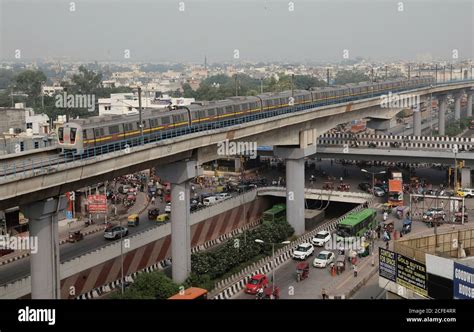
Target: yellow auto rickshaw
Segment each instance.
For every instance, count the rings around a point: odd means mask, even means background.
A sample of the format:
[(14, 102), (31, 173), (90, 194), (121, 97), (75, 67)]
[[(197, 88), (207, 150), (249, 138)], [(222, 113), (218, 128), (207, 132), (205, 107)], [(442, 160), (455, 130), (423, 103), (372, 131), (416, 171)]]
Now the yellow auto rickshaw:
[(156, 219), (156, 221), (161, 222), (165, 222), (169, 220), (169, 214), (165, 214), (167, 213), (159, 215), (158, 215)]
[(134, 226), (132, 227), (138, 226), (139, 222), (139, 215), (137, 214), (131, 214), (128, 218), (128, 226)]

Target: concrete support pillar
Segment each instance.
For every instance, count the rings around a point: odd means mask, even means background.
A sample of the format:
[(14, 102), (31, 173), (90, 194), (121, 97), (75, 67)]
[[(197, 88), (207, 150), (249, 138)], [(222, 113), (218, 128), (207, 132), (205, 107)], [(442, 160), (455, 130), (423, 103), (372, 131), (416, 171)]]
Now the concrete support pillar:
[(454, 117), (455, 121), (459, 121), (461, 116), (461, 99), (463, 95), (463, 92), (458, 93), (454, 94), (454, 101), (455, 99), (454, 108)]
[(240, 172), (241, 170), (242, 165), (240, 157), (236, 157), (234, 161), (234, 164), (235, 172)]
[(189, 180), (201, 174), (202, 169), (198, 169), (196, 161), (184, 161), (163, 165), (157, 166), (156, 174), (161, 178), (171, 183), (171, 244), (172, 266), (172, 278), (175, 283), (181, 283), (185, 281), (191, 272), (191, 252), (190, 207), (190, 189)]
[(468, 92), (467, 97), (467, 117), (472, 117), (473, 98), (474, 92), (474, 91), (470, 92)]
[(305, 204), (305, 188), (304, 181), (305, 177), (304, 162), (304, 158), (316, 153), (316, 145), (304, 148), (296, 147), (274, 147), (274, 153), (275, 155), (285, 159), (286, 165), (286, 192), (287, 220), (294, 229), (295, 231), (295, 235), (302, 235), (305, 231), (305, 220), (304, 216)]
[(417, 136), (421, 136), (421, 127), (422, 123), (421, 118), (421, 113), (419, 105), (417, 105), (415, 109), (413, 111), (413, 121), (414, 135)]
[(37, 253), (32, 251), (30, 255), (31, 279), (31, 295), (32, 299), (60, 299), (60, 274), (59, 269), (60, 265), (59, 252), (58, 213), (66, 208), (67, 204), (67, 200), (63, 195), (58, 198), (52, 198), (22, 206), (19, 208), (29, 220), (29, 237), (38, 244)]
[(438, 97), (438, 106), (439, 110), (438, 121), (438, 130), (439, 136), (444, 136), (445, 134), (445, 122), (447, 103), (447, 97), (446, 95), (442, 95)]
[(466, 167), (461, 169), (461, 186), (464, 188), (471, 188), (471, 169)]

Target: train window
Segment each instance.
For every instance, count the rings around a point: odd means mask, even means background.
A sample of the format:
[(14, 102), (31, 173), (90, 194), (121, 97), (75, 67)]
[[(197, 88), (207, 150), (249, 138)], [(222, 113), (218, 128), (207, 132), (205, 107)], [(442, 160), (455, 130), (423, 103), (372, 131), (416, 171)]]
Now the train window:
[(58, 130), (58, 137), (60, 142), (62, 143), (64, 139), (64, 128), (62, 127), (61, 126)]
[(168, 116), (163, 116), (165, 117), (161, 117), (161, 123), (164, 124), (169, 124), (170, 122), (170, 117)]
[(217, 114), (220, 115), (224, 114), (225, 113), (225, 109), (223, 108), (217, 108)]
[(124, 126), (124, 130), (127, 131), (132, 131), (133, 129), (133, 124), (131, 123), (125, 123)]
[(245, 103), (241, 104), (241, 110), (243, 111), (247, 111), (249, 109), (248, 104), (249, 103)]
[(109, 134), (115, 134), (119, 133), (120, 130), (118, 125), (112, 125), (114, 126), (109, 126)]
[(208, 111), (208, 115), (211, 116), (215, 116), (215, 109), (209, 109)]
[(175, 124), (179, 123), (183, 120), (182, 119), (181, 115), (173, 115), (173, 120)]
[(83, 139), (86, 140), (87, 138), (87, 131), (85, 130), (83, 130)]
[(198, 114), (199, 118), (204, 118), (206, 115), (204, 110), (200, 110), (199, 112), (198, 110)]
[(40, 142), (36, 141), (34, 143), (34, 149), (38, 149), (39, 147), (39, 143)]
[(70, 141), (71, 143), (75, 143), (77, 129), (75, 128), (70, 128)]
[(231, 106), (227, 106), (226, 109), (226, 114), (233, 113), (233, 107)]

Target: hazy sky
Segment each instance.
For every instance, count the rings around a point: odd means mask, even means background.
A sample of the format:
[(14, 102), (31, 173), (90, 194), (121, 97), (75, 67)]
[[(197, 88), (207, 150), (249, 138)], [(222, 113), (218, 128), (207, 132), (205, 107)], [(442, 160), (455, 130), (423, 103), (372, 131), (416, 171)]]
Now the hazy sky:
[[(134, 1), (90, 0), (0, 0), (0, 58), (10, 60), (14, 59), (15, 50), (19, 49), (23, 59), (68, 57), (79, 60), (124, 60), (125, 50), (130, 50), (130, 61), (143, 61), (202, 62), (206, 54), (209, 62), (234, 61), (234, 50), (239, 50), (241, 61), (338, 61), (343, 59), (343, 50), (348, 49), (350, 58), (361, 56), (378, 60), (391, 59), (418, 59), (423, 55), (451, 60), (453, 48), (459, 50), (459, 58), (474, 58), (474, 0), (395, 0), (345, 0), (292, 0), (295, 11), (290, 11), (290, 1), (274, 0), (138, 0)], [(403, 12), (398, 11), (399, 2), (403, 2)], [(75, 5), (75, 11), (70, 11), (72, 1)], [(184, 3), (184, 11), (180, 11), (180, 2)]]

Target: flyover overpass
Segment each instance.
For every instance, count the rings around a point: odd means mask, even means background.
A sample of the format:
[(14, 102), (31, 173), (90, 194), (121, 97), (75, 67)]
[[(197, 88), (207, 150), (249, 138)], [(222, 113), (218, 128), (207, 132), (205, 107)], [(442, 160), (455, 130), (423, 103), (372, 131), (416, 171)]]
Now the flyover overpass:
[[(297, 235), (304, 233), (304, 157), (315, 154), (317, 137), (339, 124), (384, 113), (388, 110), (381, 107), (380, 93), (372, 97), (357, 99), (346, 102), (337, 101), (332, 104), (322, 106), (306, 105), (284, 107), (261, 115), (244, 117), (226, 127), (196, 132), (191, 126), (189, 132), (177, 137), (171, 132), (157, 141), (128, 149), (115, 151), (88, 158), (79, 155), (72, 158), (65, 155), (63, 160), (41, 160), (40, 165), (24, 166), (20, 168), (14, 163), (0, 165), (3, 176), (0, 180), (0, 210), (19, 205), (26, 217), (30, 220), (31, 234), (38, 237), (39, 242), (49, 244), (32, 257), (32, 271), (42, 271), (32, 275), (32, 297), (59, 297), (58, 244), (55, 222), (58, 211), (65, 208), (64, 198), (59, 197), (66, 192), (122, 175), (156, 166), (157, 173), (172, 183), (172, 219), (181, 221), (172, 223), (172, 233), (173, 279), (178, 283), (185, 280), (190, 271), (189, 180), (200, 174), (202, 164), (219, 158), (217, 144), (226, 140), (237, 141), (251, 141), (263, 146), (268, 145), (276, 146), (275, 153), (286, 160), (287, 196), (287, 216)], [(455, 93), (456, 105), (460, 105), (461, 92), (466, 91), (468, 95), (468, 117), (472, 112), (473, 80), (463, 80), (397, 92), (401, 99), (420, 95), (421, 102), (431, 95), (440, 99), (439, 133), (444, 132), (447, 93)], [(415, 116), (416, 132), (421, 120), (421, 116)], [(288, 200), (289, 195), (295, 199)]]

